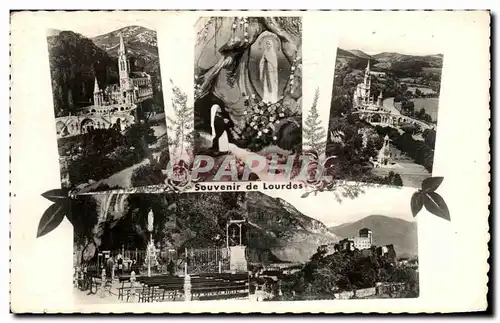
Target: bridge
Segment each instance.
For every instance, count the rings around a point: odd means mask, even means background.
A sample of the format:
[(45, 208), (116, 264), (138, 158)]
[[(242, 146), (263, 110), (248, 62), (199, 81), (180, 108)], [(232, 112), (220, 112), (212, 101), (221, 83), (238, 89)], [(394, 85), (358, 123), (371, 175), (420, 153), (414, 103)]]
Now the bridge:
[(107, 115), (95, 113), (89, 113), (84, 115), (66, 116), (56, 118), (56, 126), (57, 138), (69, 137), (85, 133), (94, 129), (107, 129), (119, 122), (122, 130), (127, 126), (133, 124), (135, 121), (135, 117), (128, 112), (116, 112), (118, 113), (108, 114)]
[(422, 130), (429, 129), (435, 130), (436, 126), (437, 125), (429, 123), (403, 115), (384, 111), (359, 110), (352, 113), (354, 114), (358, 114), (361, 119), (366, 121), (372, 124), (377, 124), (390, 126), (394, 127), (401, 126), (405, 124), (411, 124), (420, 126)]

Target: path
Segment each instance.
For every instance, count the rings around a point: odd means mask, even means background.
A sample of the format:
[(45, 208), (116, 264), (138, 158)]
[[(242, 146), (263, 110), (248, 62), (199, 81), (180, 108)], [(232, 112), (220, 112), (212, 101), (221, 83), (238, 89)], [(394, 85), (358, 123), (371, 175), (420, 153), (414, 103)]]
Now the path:
[(390, 97), (383, 100), (383, 107), (392, 114), (401, 115), (401, 114), (394, 106), (394, 97)]
[(105, 179), (100, 180), (83, 188), (80, 192), (81, 193), (89, 192), (95, 189), (101, 185), (107, 185), (110, 187), (114, 187), (127, 188), (132, 187), (131, 179), (134, 171), (141, 166), (148, 165), (150, 162), (148, 157), (140, 162), (122, 170), (116, 173)]

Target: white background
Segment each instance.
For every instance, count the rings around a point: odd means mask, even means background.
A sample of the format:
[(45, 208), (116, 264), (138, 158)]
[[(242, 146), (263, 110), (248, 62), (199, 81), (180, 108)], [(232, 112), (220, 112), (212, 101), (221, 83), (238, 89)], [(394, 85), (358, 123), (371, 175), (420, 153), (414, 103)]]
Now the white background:
[[(440, 193), (445, 197), (452, 211), (452, 224), (445, 223), (439, 219), (431, 216), (426, 212), (419, 213), (419, 248), (421, 251), (421, 268), (432, 268), (436, 271), (428, 274), (429, 278), (423, 279), (424, 274), (422, 269), (422, 274), (421, 287), (423, 292), (426, 284), (435, 284), (444, 288), (433, 288), (433, 291), (438, 293), (434, 297), (451, 310), (461, 308), (465, 308), (467, 304), (459, 303), (460, 299), (455, 300), (449, 291), (454, 289), (459, 284), (466, 289), (471, 288), (481, 288), (482, 286), (477, 287), (477, 281), (472, 282), (471, 276), (477, 277), (478, 274), (477, 267), (484, 263), (485, 255), (478, 251), (485, 242), (486, 237), (479, 237), (476, 235), (482, 231), (480, 227), (485, 225), (484, 202), (485, 204), (484, 196), (488, 193), (481, 187), (482, 191), (474, 192), (474, 188), (479, 186), (468, 186), (472, 193), (466, 191), (460, 192), (456, 189), (463, 185), (463, 182), (473, 183), (477, 176), (476, 169), (472, 169), (464, 166), (464, 159), (467, 160), (466, 156), (460, 156), (464, 153), (480, 154), (485, 152), (485, 147), (483, 142), (479, 142), (469, 141), (469, 145), (459, 150), (452, 148), (453, 140), (460, 143), (460, 139), (469, 138), (472, 136), (470, 132), (464, 137), (460, 138), (459, 129), (467, 133), (468, 131), (460, 126), (460, 119), (464, 118), (464, 115), (457, 117), (457, 113), (456, 109), (464, 112), (472, 110), (472, 107), (464, 110), (460, 107), (452, 109), (442, 109), (446, 112), (440, 111), (437, 149), (435, 174), (445, 176), (445, 181), (440, 189)], [(58, 173), (57, 159), (53, 157), (56, 152), (55, 139), (51, 143), (49, 139), (45, 144), (48, 149), (46, 150), (21, 151), (24, 157), (17, 161), (21, 164), (26, 162), (25, 168), (25, 172), (30, 174), (30, 176), (37, 174), (30, 187), (23, 184), (27, 183), (23, 181), (22, 192), (17, 194), (24, 194), (28, 197), (36, 196), (43, 192), (43, 188), (50, 188), (55, 187), (59, 184), (58, 177), (51, 176), (50, 174)], [(479, 110), (485, 106), (478, 103), (478, 98), (477, 94), (482, 94), (474, 91), (474, 84), (470, 84), (474, 75), (474, 69), (466, 67), (459, 69), (453, 69), (451, 67), (443, 72), (443, 93), (448, 83), (450, 93), (455, 93), (455, 96), (447, 96), (450, 101), (448, 106), (466, 105), (467, 103)], [(25, 95), (31, 96), (33, 105), (30, 108), (30, 117), (22, 122), (33, 122), (32, 127), (41, 131), (43, 133), (37, 132), (31, 140), (35, 142), (43, 138), (52, 138), (50, 134), (44, 132), (53, 129), (48, 125), (53, 117), (53, 111), (45, 108), (41, 108), (43, 100), (37, 100), (40, 98), (45, 98), (45, 94), (42, 89), (32, 88), (26, 90)], [(447, 54), (454, 56), (458, 60), (465, 50), (475, 50), (460, 42), (474, 41), (471, 36), (464, 35), (467, 31), (456, 36), (462, 41), (450, 41), (450, 45), (455, 46), (456, 51), (449, 53), (445, 51), (445, 63), (446, 65)], [(44, 245), (44, 242), (37, 242), (37, 245), (30, 245), (30, 248), (19, 251), (20, 254), (25, 253), (28, 255), (26, 262), (28, 264), (39, 253), (46, 252), (48, 245)], [(67, 236), (64, 231), (71, 230), (71, 226), (65, 222), (64, 226), (55, 231), (50, 234), (52, 243), (59, 242)], [(51, 255), (41, 258), (50, 261), (52, 260), (57, 261), (63, 251), (68, 252), (71, 256), (72, 249), (72, 245), (68, 244), (67, 246), (61, 246)], [(44, 67), (39, 64), (34, 64), (32, 54), (26, 53), (26, 60), (25, 64), (31, 67), (31, 72), (36, 74), (37, 70), (43, 74), (48, 65)], [(24, 221), (21, 223), (14, 223), (24, 229), (19, 231), (20, 234), (34, 235), (36, 231), (36, 225)], [(437, 257), (425, 257), (422, 250), (428, 248), (440, 251), (446, 251), (444, 247), (452, 246), (452, 250), (446, 254), (442, 253)], [(478, 116), (476, 120), (469, 118), (468, 122), (476, 127), (475, 131), (485, 131), (487, 124)], [(16, 270), (18, 273), (24, 270), (26, 275), (24, 278), (27, 282), (33, 282), (33, 268), (22, 266), (25, 268)], [(482, 197), (484, 198), (476, 205), (473, 203), (464, 203), (471, 194), (475, 194), (476, 199)], [(436, 4), (424, 1), (418, 1), (419, 7), (432, 8), (436, 7)], [(441, 128), (446, 128), (445, 132), (451, 135), (449, 139), (441, 139), (440, 134)], [(359, 302), (354, 302), (345, 305), (356, 307), (360, 309), (366, 308), (367, 309), (372, 306), (360, 306)], [(354, 1), (344, 2), (344, 8), (353, 8), (357, 7)], [(454, 7), (461, 4), (468, 7), (473, 6), (464, 2), (457, 1), (453, 3)], [(480, 1), (475, 1), (474, 6), (481, 8), (488, 8), (486, 4), (482, 6)], [(393, 2), (388, 4), (386, 3), (385, 8), (394, 8), (398, 2)], [(253, 1), (250, 3), (246, 3), (247, 6), (256, 5), (259, 7), (259, 1)], [(462, 88), (458, 82), (466, 83), (469, 85), (468, 89)], [(458, 120), (458, 124), (446, 124), (447, 120), (454, 120)], [(14, 217), (21, 217), (27, 214), (22, 212), (13, 214)], [(465, 265), (465, 268), (451, 268), (454, 264)], [(145, 0), (137, 4), (142, 8), (146, 8)], [(384, 8), (384, 2), (380, 2), (376, 4), (377, 8)], [(62, 283), (67, 279), (62, 277), (53, 284)], [(454, 179), (450, 179), (451, 173), (456, 174), (463, 174), (462, 178), (454, 174)], [(61, 300), (61, 296), (56, 295), (51, 295), (54, 299)], [(376, 6), (373, 2), (364, 2), (372, 7)], [(471, 236), (469, 241), (465, 235), (468, 231)], [(33, 299), (43, 298), (43, 293)], [(406, 300), (408, 306), (414, 300)], [(449, 195), (457, 196), (450, 201)], [(420, 233), (424, 227), (425, 237)], [(87, 7), (91, 7), (91, 2), (86, 2)], [(32, 295), (26, 295), (27, 300), (34, 296)], [(38, 124), (40, 122), (45, 123), (41, 128)], [(164, 64), (162, 61), (162, 73), (164, 73)], [(462, 94), (467, 93), (471, 97), (462, 96)], [(442, 151), (448, 153), (443, 155), (438, 155)], [(43, 274), (44, 269), (36, 268)], [(8, 200), (2, 205), (9, 205)], [(34, 285), (34, 292), (39, 288)], [(39, 53), (43, 57), (47, 53)], [(7, 277), (2, 283), (9, 281)], [(36, 277), (38, 281), (44, 277)], [(7, 133), (1, 138), (7, 138)], [(4, 237), (9, 237), (6, 231)], [(30, 82), (25, 79), (22, 83)], [(42, 62), (38, 58), (35, 62)], [(6, 114), (4, 120), (9, 119)], [(454, 158), (448, 157), (451, 153)], [(43, 204), (44, 202), (37, 201), (35, 202)], [(31, 210), (26, 210), (27, 213), (31, 213)], [(48, 265), (43, 262), (39, 265)], [(480, 55), (481, 53), (476, 53), (472, 55)], [(65, 3), (64, 7), (71, 4)], [(312, 4), (309, 0), (306, 4)], [(342, 6), (342, 2), (336, 5)], [(218, 5), (215, 7), (221, 7), (224, 5)], [(276, 6), (281, 9), (284, 6)], [(481, 79), (475, 84), (481, 83)], [(38, 211), (38, 217), (42, 214)], [(375, 306), (372, 310), (378, 310)], [(188, 3), (183, 0), (183, 4)], [(17, 1), (16, 5), (21, 5)], [(35, 65), (30, 66), (30, 62)], [(450, 162), (454, 165), (450, 167)], [(47, 201), (45, 207), (49, 205)], [(7, 260), (7, 255), (3, 258)], [(473, 263), (475, 268), (471, 268)], [(266, 5), (271, 4), (267, 1)], [(6, 85), (2, 88), (7, 89)], [(44, 3), (48, 8), (50, 6)], [(34, 43), (39, 40), (33, 40)], [(7, 69), (4, 75), (7, 75)], [(16, 191), (19, 192), (19, 186)], [(126, 6), (130, 7), (131, 3)], [(8, 268), (5, 269), (7, 274)], [(428, 237), (428, 241), (424, 240)], [(465, 299), (462, 295), (461, 299)], [(26, 226), (30, 227), (28, 230)]]

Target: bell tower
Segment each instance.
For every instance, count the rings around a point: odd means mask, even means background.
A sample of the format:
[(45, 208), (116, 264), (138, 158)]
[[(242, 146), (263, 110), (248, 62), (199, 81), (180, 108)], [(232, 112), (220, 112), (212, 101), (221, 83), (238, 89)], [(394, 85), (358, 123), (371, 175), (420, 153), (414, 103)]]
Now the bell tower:
[(127, 58), (126, 47), (125, 49), (124, 41), (122, 35), (120, 35), (120, 46), (118, 54), (119, 80), (120, 78), (120, 88), (122, 92), (130, 89), (130, 79), (129, 75), (130, 71), (130, 67), (129, 62)]
[(94, 105), (97, 106), (101, 106), (103, 103), (103, 99), (102, 92), (99, 87), (98, 83), (97, 78), (95, 78), (94, 91), (93, 95), (94, 97)]
[(364, 82), (365, 90), (366, 91), (365, 94), (366, 101), (369, 101), (370, 99), (371, 82), (370, 67), (370, 60), (368, 60), (367, 66), (365, 70)]
[(381, 108), (383, 105), (383, 94), (382, 90), (381, 90), (378, 97), (378, 104)]

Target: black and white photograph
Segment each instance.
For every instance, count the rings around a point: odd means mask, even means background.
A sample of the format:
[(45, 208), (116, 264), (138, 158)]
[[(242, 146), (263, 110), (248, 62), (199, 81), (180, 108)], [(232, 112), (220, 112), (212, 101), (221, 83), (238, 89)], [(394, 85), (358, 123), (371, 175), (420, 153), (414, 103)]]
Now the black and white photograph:
[[(398, 206), (378, 205), (374, 201), (377, 197), (367, 195), (354, 199), (344, 199), (341, 204), (331, 203), (331, 193), (322, 193), (304, 200), (300, 198), (301, 192), (274, 191), (268, 195), (260, 192), (248, 192), (248, 214), (254, 224), (267, 229), (264, 234), (267, 239), (255, 239), (260, 242), (259, 247), (269, 249), (273, 257), (259, 262), (251, 261), (249, 265), (251, 293), (257, 301), (276, 301), (397, 298), (414, 298), (419, 296), (417, 225), (409, 212)], [(359, 203), (373, 206), (372, 211), (360, 210)]]
[(376, 33), (373, 37), (356, 38), (352, 39), (347, 36), (340, 39), (337, 51), (327, 139), (326, 156), (336, 156), (337, 164), (334, 176), (343, 179), (398, 186), (420, 187), (423, 180), (432, 176), (437, 126), (443, 55), (435, 48), (406, 40), (393, 44)]
[(491, 249), (490, 207), (491, 155), (490, 140), (491, 12), (484, 10), (154, 10), (18, 10), (10, 13), (9, 200), (9, 307), (13, 314), (254, 314), (291, 315), (318, 314), (482, 313), (491, 309), (488, 298)]
[(139, 25), (124, 25), (117, 21), (106, 21), (94, 23), (90, 22), (79, 30), (49, 30), (47, 38), (55, 118), (55, 128), (57, 135), (62, 185), (71, 189), (75, 188), (93, 191), (164, 183), (162, 171), (168, 160), (168, 145), (156, 31)]
[[(75, 302), (90, 304), (108, 303), (140, 303), (147, 302), (234, 299), (249, 299), (248, 252), (249, 231), (252, 225), (247, 214), (247, 198), (245, 192), (222, 192), (218, 193), (151, 194), (106, 194), (83, 196), (72, 208), (72, 215), (82, 220), (75, 227), (74, 238)], [(269, 257), (269, 252), (264, 252), (261, 257)], [(255, 252), (256, 258), (262, 253)]]
[(242, 160), (249, 153), (256, 153), (263, 156), (274, 153), (285, 157), (299, 153), (302, 143), (302, 17), (201, 17), (196, 24), (195, 56), (194, 69), (194, 116), (195, 154), (204, 154), (216, 157), (232, 155)]
[(74, 203), (72, 216), (81, 219), (75, 228), (74, 243), (75, 296), (78, 302), (89, 303), (146, 302), (239, 299), (255, 301), (276, 301), (367, 298), (410, 298), (419, 296), (417, 237), (417, 226), (409, 212), (381, 208), (388, 214), (374, 214), (359, 211), (355, 201), (346, 201), (347, 207), (330, 212), (325, 206), (331, 204), (331, 195), (327, 193), (316, 196), (313, 201), (300, 200), (300, 192), (275, 191), (271, 195), (261, 192), (233, 192), (166, 194), (103, 194), (80, 197), (79, 203)]

